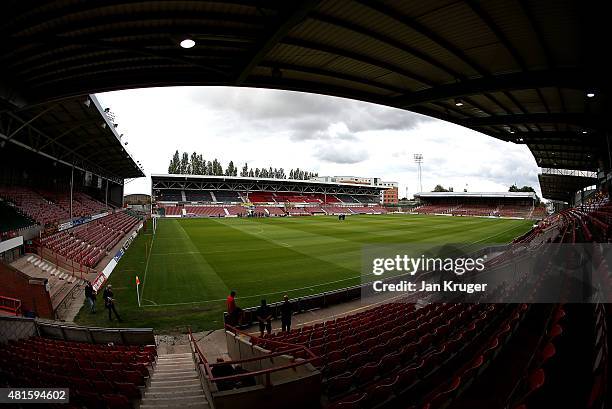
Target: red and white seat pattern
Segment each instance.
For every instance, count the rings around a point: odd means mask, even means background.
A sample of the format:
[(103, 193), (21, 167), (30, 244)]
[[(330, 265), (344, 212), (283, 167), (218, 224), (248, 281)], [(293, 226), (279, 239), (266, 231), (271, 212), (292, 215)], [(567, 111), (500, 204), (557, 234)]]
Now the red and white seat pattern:
[(59, 232), (41, 239), (41, 244), (45, 247), (62, 256), (88, 267), (95, 267), (102, 258), (120, 241), (122, 237), (136, 225), (138, 219), (124, 212), (120, 212), (104, 217), (72, 231), (67, 231)]
[[(65, 192), (38, 191), (25, 187), (0, 187), (0, 197), (11, 202), (24, 214), (42, 225), (50, 223), (64, 221), (70, 218), (70, 194)], [(106, 207), (105, 205), (82, 192), (76, 192), (73, 197), (72, 206), (72, 213), (73, 217), (79, 217), (91, 215), (102, 212)]]

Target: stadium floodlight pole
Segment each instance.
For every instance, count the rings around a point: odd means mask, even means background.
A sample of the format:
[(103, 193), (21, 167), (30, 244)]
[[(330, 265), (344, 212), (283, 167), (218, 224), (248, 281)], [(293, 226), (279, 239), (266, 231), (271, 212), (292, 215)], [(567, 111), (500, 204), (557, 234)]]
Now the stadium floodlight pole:
[(420, 191), (421, 192), (423, 191), (422, 182), (422, 171), (423, 155), (421, 154), (414, 154), (414, 160), (418, 167), (418, 176)]

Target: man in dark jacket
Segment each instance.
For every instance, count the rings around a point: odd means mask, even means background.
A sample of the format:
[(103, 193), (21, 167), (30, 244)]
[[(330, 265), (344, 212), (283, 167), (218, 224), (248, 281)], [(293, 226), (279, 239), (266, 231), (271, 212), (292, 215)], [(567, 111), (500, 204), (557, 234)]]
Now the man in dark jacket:
[(112, 290), (112, 286), (109, 284), (105, 289), (103, 295), (104, 300), (105, 302), (105, 306), (108, 310), (109, 318), (110, 321), (112, 321), (112, 317), (111, 312), (115, 312), (114, 313), (120, 323), (122, 321), (120, 317), (115, 308), (114, 297), (113, 291)]
[(267, 304), (265, 299), (263, 299), (260, 306), (256, 312), (256, 317), (259, 323), (259, 327), (261, 336), (262, 338), (264, 335), (264, 330), (266, 330), (269, 336), (271, 333), (271, 328), (272, 312), (270, 308)]
[(86, 300), (89, 304), (91, 313), (95, 313), (96, 311), (95, 305), (96, 299), (96, 293), (90, 281), (88, 281), (86, 286), (85, 287), (85, 294)]
[(281, 314), (282, 332), (290, 332), (292, 318), (293, 310), (294, 309), (293, 305), (289, 300), (288, 295), (284, 295), (284, 302), (280, 305)]

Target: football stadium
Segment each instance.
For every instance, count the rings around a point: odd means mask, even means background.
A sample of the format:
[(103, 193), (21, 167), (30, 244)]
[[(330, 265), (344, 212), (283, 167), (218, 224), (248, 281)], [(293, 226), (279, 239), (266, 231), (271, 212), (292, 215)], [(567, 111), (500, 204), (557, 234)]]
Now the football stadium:
[[(568, 1), (500, 0), (488, 1), (272, 0), (162, 1), (26, 0), (1, 3), (0, 74), (0, 406), (103, 409), (207, 408), (434, 409), (603, 409), (611, 407), (607, 327), (612, 317), (611, 233), (612, 205), (611, 92), (604, 45), (607, 15), (604, 4)], [(262, 89), (321, 96), (393, 109), (397, 117), (415, 115), (458, 126), (497, 142), (502, 160), (517, 166), (510, 153), (515, 146), (527, 148), (538, 169), (537, 186), (489, 191), (422, 186), (422, 154), (410, 152), (411, 166), (418, 167), (419, 190), (402, 199), (399, 184), (380, 177), (326, 176), (298, 169), (234, 167), (176, 151), (166, 174), (148, 169), (139, 161), (159, 150), (172, 153), (181, 135), (168, 133), (134, 149), (105, 100), (104, 93), (163, 87)], [(499, 163), (472, 173), (441, 159), (433, 165), (437, 175), (494, 178), (508, 169)], [(142, 105), (135, 120), (163, 129), (167, 119)], [(409, 132), (401, 146), (387, 146), (389, 162), (398, 149), (415, 149)], [(342, 162), (355, 176), (368, 173), (358, 159)], [(221, 146), (224, 135), (201, 135), (204, 144)], [(267, 162), (274, 149), (267, 141), (255, 154)], [(326, 144), (315, 130), (305, 143)], [(224, 103), (243, 109), (242, 101), (228, 97)], [(360, 112), (365, 121), (386, 121)], [(238, 156), (239, 145), (223, 154)], [(148, 191), (132, 188), (142, 181)], [(392, 168), (383, 161), (376, 169)]]

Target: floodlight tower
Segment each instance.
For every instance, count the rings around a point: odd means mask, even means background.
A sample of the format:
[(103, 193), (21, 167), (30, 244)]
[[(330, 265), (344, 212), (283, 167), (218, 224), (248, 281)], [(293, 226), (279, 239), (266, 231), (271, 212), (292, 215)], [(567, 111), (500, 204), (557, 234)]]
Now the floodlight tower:
[(423, 191), (422, 182), (422, 171), (423, 155), (421, 154), (414, 154), (414, 160), (418, 167), (418, 176), (420, 191), (421, 192)]

